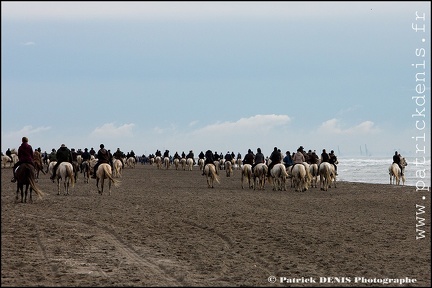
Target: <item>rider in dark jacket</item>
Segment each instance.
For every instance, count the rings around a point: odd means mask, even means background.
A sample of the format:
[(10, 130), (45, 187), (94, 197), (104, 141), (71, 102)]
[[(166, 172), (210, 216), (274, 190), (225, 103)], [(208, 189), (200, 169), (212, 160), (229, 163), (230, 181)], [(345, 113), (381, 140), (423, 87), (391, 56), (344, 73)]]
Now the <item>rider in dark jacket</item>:
[(96, 172), (100, 164), (104, 163), (109, 164), (111, 163), (112, 159), (112, 154), (107, 151), (104, 147), (104, 144), (100, 144), (100, 148), (97, 154), (98, 161), (95, 166), (94, 168), (94, 172), (92, 176), (92, 178), (96, 178)]
[(401, 176), (403, 176), (404, 175), (402, 171), (404, 170), (402, 170), (401, 159), (399, 154), (396, 150), (395, 153), (393, 156), (393, 163), (399, 164), (398, 165), (401, 170)]
[(54, 165), (53, 170), (53, 174), (50, 178), (53, 182), (54, 180), (56, 175), (56, 171), (59, 165), (63, 162), (68, 162), (72, 164), (72, 155), (71, 151), (67, 148), (65, 144), (62, 144), (60, 148), (57, 150), (56, 155), (57, 163)]
[[(210, 164), (214, 165), (214, 161), (213, 154), (211, 150), (207, 150), (205, 154), (205, 159), (204, 166), (208, 164)], [(202, 176), (203, 175), (205, 175), (204, 170), (203, 168)]]

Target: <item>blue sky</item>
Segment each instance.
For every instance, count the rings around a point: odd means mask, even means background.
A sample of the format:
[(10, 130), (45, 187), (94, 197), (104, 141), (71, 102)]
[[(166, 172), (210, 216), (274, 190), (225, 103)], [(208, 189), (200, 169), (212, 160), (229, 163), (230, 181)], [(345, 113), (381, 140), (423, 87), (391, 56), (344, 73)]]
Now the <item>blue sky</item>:
[[(405, 155), (415, 155), (416, 144), (425, 145), (430, 151), (430, 2), (143, 2), (25, 2), (1, 1), (1, 8), (1, 121), (1, 150), (19, 147), (22, 136), (27, 136), (31, 145), (49, 151), (64, 143), (70, 148), (98, 148), (101, 143), (111, 150), (134, 151), (139, 154), (148, 154), (167, 149), (172, 153), (192, 150), (197, 154), (208, 149), (224, 153), (234, 151), (242, 154), (260, 147), (268, 156), (276, 145), (283, 151), (295, 151), (301, 144), (307, 150), (334, 150), (342, 156), (360, 156), (360, 146), (366, 145), (371, 155), (392, 157), (396, 148)], [(425, 97), (428, 103), (425, 112), (426, 128), (420, 132), (416, 127), (416, 108), (420, 108), (411, 97), (416, 95), (416, 72), (426, 72)], [(426, 33), (412, 30), (412, 23), (426, 26)], [(414, 141), (412, 137), (422, 135), (426, 130), (427, 142)], [(416, 49), (427, 51), (425, 57), (416, 55)], [(416, 18), (416, 13), (426, 16), (426, 22)], [(426, 61), (426, 68), (411, 66)]]

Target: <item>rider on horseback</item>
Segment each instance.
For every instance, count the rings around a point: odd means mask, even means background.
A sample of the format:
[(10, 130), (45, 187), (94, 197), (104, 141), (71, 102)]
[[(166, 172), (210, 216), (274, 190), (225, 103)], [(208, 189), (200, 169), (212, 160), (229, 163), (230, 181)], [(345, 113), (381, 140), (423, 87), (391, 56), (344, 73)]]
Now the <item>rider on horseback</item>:
[(293, 164), (291, 168), (292, 169), (297, 164), (302, 164), (306, 161), (303, 153), (304, 149), (303, 146), (300, 146), (297, 150), (297, 151), (292, 158)]
[(401, 176), (404, 176), (402, 167), (401, 162), (401, 158), (400, 153), (399, 155), (397, 151), (395, 151), (395, 154), (393, 156), (393, 163), (396, 163), (399, 167), (401, 171)]
[(53, 173), (50, 179), (54, 182), (55, 177), (56, 175), (56, 171), (61, 162), (68, 162), (72, 164), (72, 155), (71, 151), (67, 148), (65, 144), (61, 144), (61, 147), (57, 150), (56, 155), (57, 162), (54, 166), (53, 169)]
[(28, 138), (26, 137), (22, 137), (22, 143), (19, 148), (18, 151), (18, 156), (19, 160), (13, 167), (13, 177), (10, 182), (16, 182), (15, 173), (16, 168), (21, 164), (24, 163), (28, 163), (34, 166), (33, 159), (33, 151), (32, 146), (28, 144)]
[(110, 153), (104, 148), (104, 144), (100, 144), (100, 148), (97, 154), (97, 158), (98, 160), (94, 167), (94, 172), (91, 178), (96, 179), (96, 172), (100, 164), (104, 163), (109, 164), (110, 164), (112, 160), (111, 153)]
[(335, 174), (338, 175), (337, 170), (336, 162), (337, 163), (338, 163), (336, 155), (334, 154), (334, 150), (331, 150), (330, 154), (329, 155), (329, 160), (328, 162), (334, 166), (335, 170)]
[(253, 162), (251, 169), (252, 167), (252, 172), (254, 168), (257, 164), (261, 163), (265, 163), (265, 157), (261, 150), (261, 148), (257, 148), (257, 152), (254, 157), (254, 164)]
[(116, 152), (113, 154), (114, 158), (120, 160), (122, 164), (122, 168), (124, 168), (124, 164), (123, 159), (124, 153), (119, 149), (121, 148), (117, 148)]
[(83, 170), (83, 166), (84, 162), (89, 161), (91, 157), (90, 153), (88, 152), (88, 148), (85, 148), (83, 153), (81, 154), (82, 160), (81, 166), (80, 169), (81, 173)]
[(319, 164), (318, 165), (318, 170), (320, 169), (320, 165), (322, 163), (325, 162), (329, 162), (329, 157), (330, 159), (328, 152), (327, 154), (326, 149), (323, 149), (321, 155), (320, 160), (320, 164)]
[[(214, 165), (214, 161), (213, 154), (211, 150), (207, 150), (205, 154), (205, 158), (204, 167), (207, 164), (211, 164), (215, 166), (216, 169), (216, 166)], [(205, 175), (204, 170), (203, 168), (202, 176), (203, 175)], [(217, 173), (217, 170), (216, 171)]]
[(274, 147), (274, 151), (271, 153), (270, 158), (271, 162), (270, 163), (268, 166), (267, 177), (270, 177), (271, 175), (270, 173), (273, 166), (281, 162), (282, 159), (281, 154), (278, 150), (278, 148), (276, 147)]

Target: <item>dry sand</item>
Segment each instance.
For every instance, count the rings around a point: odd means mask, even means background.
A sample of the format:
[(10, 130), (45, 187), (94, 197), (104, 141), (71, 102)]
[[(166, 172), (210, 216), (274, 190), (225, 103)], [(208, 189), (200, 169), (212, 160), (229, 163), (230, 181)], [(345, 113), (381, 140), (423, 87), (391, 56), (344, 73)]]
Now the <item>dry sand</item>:
[[(206, 180), (196, 166), (193, 171), (174, 170), (157, 170), (156, 166), (138, 164), (135, 169), (125, 168), (119, 188), (113, 187), (111, 195), (98, 195), (94, 179), (84, 185), (82, 174), (68, 196), (57, 194), (57, 186), (48, 179), (48, 175), (41, 175), (38, 185), (47, 195), (41, 200), (34, 197), (34, 203), (15, 203), (16, 184), (10, 182), (11, 168), (2, 169), (1, 204), (1, 286), (227, 286), (264, 286), (268, 287), (307, 286), (381, 286), (377, 284), (355, 283), (356, 277), (364, 277), (364, 281), (384, 281), (388, 279), (404, 279), (413, 283), (404, 285), (388, 284), (383, 286), (431, 286), (430, 195), (424, 201), (414, 187), (340, 182), (337, 187), (324, 192), (316, 188), (300, 193), (291, 188), (286, 191), (273, 191), (267, 182), (265, 190), (241, 189), (240, 172), (236, 170), (231, 178), (221, 173), (221, 184), (216, 183), (214, 189), (207, 188)], [(417, 204), (425, 206), (426, 213), (418, 215), (426, 220), (426, 225), (418, 227), (426, 231), (425, 238), (416, 241)], [(276, 283), (269, 283), (268, 276), (276, 276)], [(281, 279), (289, 282), (296, 281), (300, 283), (280, 283)], [(340, 277), (332, 280), (319, 277)]]

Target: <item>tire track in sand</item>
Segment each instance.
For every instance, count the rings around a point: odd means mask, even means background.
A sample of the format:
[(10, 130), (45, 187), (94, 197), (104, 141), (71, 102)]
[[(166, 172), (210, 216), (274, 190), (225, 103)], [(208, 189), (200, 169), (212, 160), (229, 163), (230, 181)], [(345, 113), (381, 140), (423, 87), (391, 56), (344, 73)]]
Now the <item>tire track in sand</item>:
[[(133, 247), (112, 229), (108, 227), (91, 220), (82, 221), (72, 220), (67, 220), (63, 218), (48, 218), (43, 221), (52, 221), (55, 223), (61, 223), (63, 231), (69, 229), (66, 226), (72, 227), (75, 233), (75, 238), (79, 236), (78, 240), (74, 240), (80, 243), (81, 247), (86, 247), (87, 252), (81, 253), (74, 253), (79, 256), (70, 258), (72, 253), (63, 253), (59, 256), (56, 250), (50, 251), (51, 246), (49, 242), (58, 241), (42, 231), (34, 224), (35, 231), (37, 232), (37, 242), (46, 263), (54, 275), (60, 275), (59, 271), (62, 265), (68, 266), (68, 273), (87, 274), (107, 278), (111, 276), (115, 276), (116, 271), (119, 271), (121, 265), (132, 265), (139, 270), (137, 274), (138, 280), (146, 285), (153, 286), (190, 286), (184, 279), (184, 275), (180, 271), (185, 271), (184, 265), (169, 259), (162, 259), (144, 247), (145, 250), (144, 255), (140, 255)], [(106, 272), (100, 267), (101, 263), (89, 263), (89, 259), (93, 259), (95, 254), (101, 254), (101, 245), (113, 247), (109, 249), (108, 253), (113, 254), (118, 254), (113, 256), (118, 261), (118, 265), (110, 268)], [(37, 215), (27, 215), (34, 218)]]

